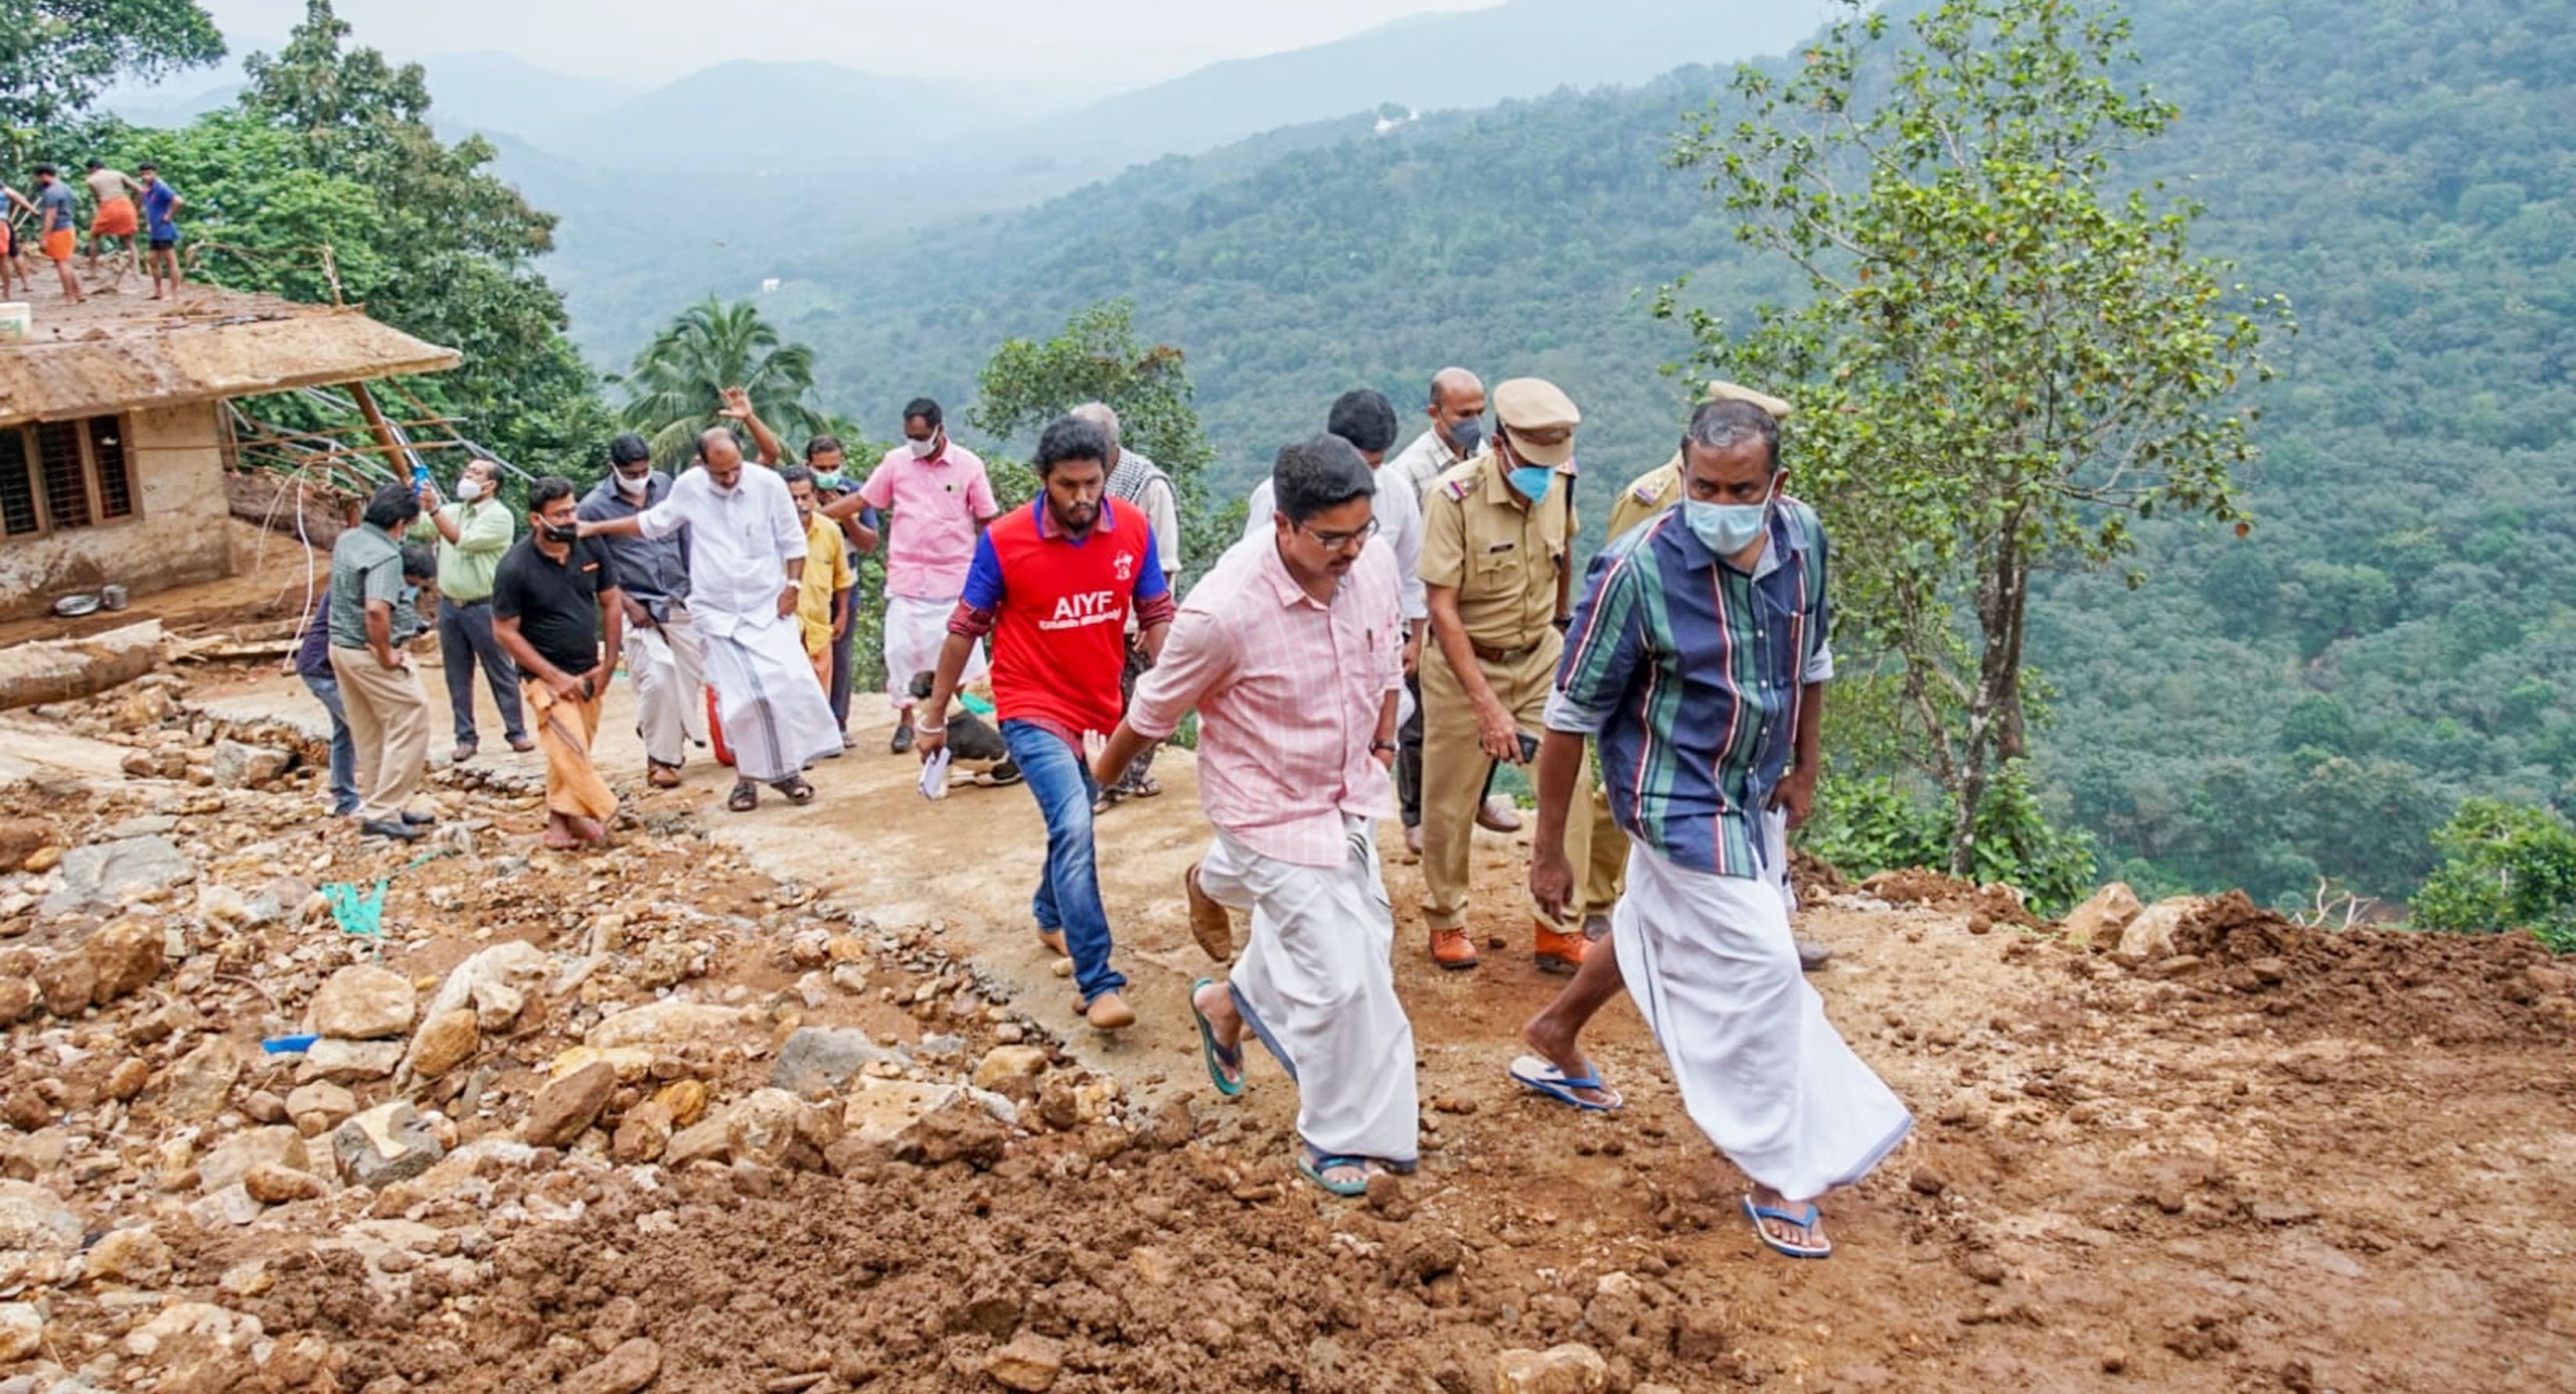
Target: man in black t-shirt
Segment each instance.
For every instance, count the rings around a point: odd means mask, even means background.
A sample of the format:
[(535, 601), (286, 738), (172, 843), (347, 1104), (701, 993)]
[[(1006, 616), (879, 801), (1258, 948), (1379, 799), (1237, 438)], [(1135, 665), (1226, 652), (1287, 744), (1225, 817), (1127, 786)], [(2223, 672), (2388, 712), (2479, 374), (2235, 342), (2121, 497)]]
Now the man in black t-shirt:
[(578, 537), (574, 485), (562, 477), (537, 479), (528, 492), (532, 532), (506, 555), (497, 569), (492, 600), (495, 636), (520, 668), (522, 695), (547, 763), (547, 849), (560, 850), (606, 841), (605, 821), (616, 812), (616, 798), (592, 764), (591, 747), (613, 665), (602, 660), (602, 618), (607, 653), (620, 651), (624, 611), (610, 549), (602, 540)]

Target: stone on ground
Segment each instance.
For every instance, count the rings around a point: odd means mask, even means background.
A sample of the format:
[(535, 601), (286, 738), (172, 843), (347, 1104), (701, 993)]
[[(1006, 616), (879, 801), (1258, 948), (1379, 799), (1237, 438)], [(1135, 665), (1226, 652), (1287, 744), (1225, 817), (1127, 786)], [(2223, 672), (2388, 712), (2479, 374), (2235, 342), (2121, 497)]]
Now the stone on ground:
[(194, 879), (198, 869), (169, 838), (155, 835), (122, 839), (70, 849), (64, 855), (57, 873), (57, 887), (45, 900), (43, 909), (49, 914), (70, 914), (86, 909), (114, 908), (130, 890), (167, 888)]
[(522, 1140), (533, 1147), (567, 1147), (597, 1119), (617, 1085), (617, 1072), (608, 1061), (596, 1061), (545, 1086), (534, 1099), (521, 1133)]
[(137, 917), (112, 922), (93, 935), (83, 950), (95, 973), (94, 1000), (102, 1005), (127, 996), (154, 982), (166, 963), (165, 933), (159, 925)]
[(1039, 1394), (1051, 1387), (1063, 1369), (1063, 1343), (1033, 1332), (1023, 1332), (987, 1356), (984, 1373), (1002, 1387), (1028, 1394)]
[(377, 1188), (421, 1174), (440, 1159), (442, 1152), (434, 1127), (406, 1100), (397, 1099), (352, 1117), (331, 1133), (334, 1157), (351, 1184)]
[(410, 979), (399, 973), (373, 964), (355, 964), (340, 969), (327, 980), (312, 1000), (309, 1018), (310, 1029), (323, 1036), (358, 1041), (400, 1037), (411, 1029), (418, 998)]
[(853, 1028), (802, 1027), (791, 1033), (781, 1048), (770, 1075), (770, 1086), (801, 1096), (841, 1088), (871, 1063), (899, 1061), (894, 1053), (877, 1045), (866, 1032)]
[(1597, 1394), (1606, 1388), (1608, 1372), (1605, 1360), (1588, 1346), (1568, 1343), (1542, 1351), (1519, 1349), (1505, 1350), (1496, 1359), (1495, 1394)]
[(658, 1344), (649, 1338), (636, 1337), (619, 1344), (605, 1358), (566, 1377), (559, 1387), (563, 1394), (634, 1394), (653, 1382), (661, 1372), (662, 1354)]

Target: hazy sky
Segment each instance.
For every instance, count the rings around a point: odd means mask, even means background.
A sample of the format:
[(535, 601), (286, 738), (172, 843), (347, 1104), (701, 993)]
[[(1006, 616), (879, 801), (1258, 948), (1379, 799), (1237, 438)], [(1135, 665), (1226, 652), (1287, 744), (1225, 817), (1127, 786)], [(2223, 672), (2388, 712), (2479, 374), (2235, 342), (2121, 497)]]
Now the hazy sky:
[[(1498, 0), (931, 0), (588, 0), (337, 0), (338, 14), (354, 26), (356, 39), (403, 61), (495, 49), (559, 71), (657, 82), (735, 58), (824, 60), (875, 71), (903, 71), (955, 80), (1003, 77), (1048, 84), (1073, 102), (1155, 81), (1224, 58), (1256, 55), (1328, 41), (1407, 14), (1485, 8)], [(200, 0), (239, 48), (280, 39), (302, 18), (303, 0)]]

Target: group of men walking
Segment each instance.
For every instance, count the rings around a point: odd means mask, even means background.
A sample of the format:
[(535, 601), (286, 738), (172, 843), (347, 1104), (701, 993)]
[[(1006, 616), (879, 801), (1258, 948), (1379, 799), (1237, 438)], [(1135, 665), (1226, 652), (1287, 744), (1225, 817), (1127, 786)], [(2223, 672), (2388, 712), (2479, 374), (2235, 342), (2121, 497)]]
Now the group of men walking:
[[(1243, 1041), (1258, 1037), (1299, 1086), (1297, 1168), (1325, 1190), (1356, 1195), (1374, 1173), (1411, 1171), (1419, 1155), (1411, 1030), (1394, 986), (1392, 910), (1376, 839), (1419, 691), (1421, 844), (1432, 961), (1469, 969), (1467, 843), (1495, 763), (1534, 763), (1539, 812), (1529, 882), (1537, 962), (1575, 978), (1523, 1034), (1533, 1047), (1508, 1073), (1553, 1101), (1591, 1111), (1623, 1105), (1580, 1048), (1582, 1027), (1624, 985), (1657, 1035), (1694, 1121), (1754, 1179), (1743, 1208), (1765, 1245), (1799, 1257), (1830, 1253), (1814, 1198), (1866, 1175), (1910, 1130), (1911, 1116), (1828, 1024), (1790, 933), (1786, 832), (1813, 800), (1824, 684), (1831, 678), (1826, 539), (1813, 511), (1780, 493), (1779, 402), (1720, 383), (1690, 420), (1675, 462), (1632, 483), (1620, 511), (1633, 515), (1576, 586), (1572, 567), (1575, 403), (1549, 382), (1520, 378), (1493, 390), (1494, 435), (1483, 437), (1483, 386), (1456, 369), (1433, 384), (1430, 432), (1387, 469), (1395, 412), (1378, 393), (1347, 393), (1318, 437), (1282, 448), (1246, 531), (1178, 606), (1147, 516), (1111, 490), (1113, 439), (1075, 415), (1048, 426), (1037, 450), (1040, 497), (979, 535), (912, 744), (929, 761), (942, 749), (945, 709), (982, 638), (992, 636), (992, 688), (1004, 735), (1046, 819), (1049, 847), (1031, 910), (1041, 940), (1072, 959), (1076, 1012), (1104, 1031), (1129, 1025), (1092, 846), (1095, 796), (1197, 711), (1201, 799), (1215, 836), (1182, 885), (1194, 937), (1230, 971), (1195, 984), (1190, 1000), (1212, 1084), (1226, 1096), (1245, 1088)], [(1146, 662), (1120, 708), (1124, 628), (1133, 624)], [(1408, 470), (1432, 460), (1421, 498)], [(1231, 917), (1251, 920), (1239, 953)]]
[[(569, 482), (543, 479), (530, 490), (530, 533), (488, 570), (491, 622), (547, 753), (551, 846), (597, 838), (615, 804), (587, 758), (614, 653), (634, 676), (651, 782), (676, 784), (704, 681), (737, 767), (729, 807), (750, 809), (765, 784), (801, 804), (815, 797), (803, 771), (844, 745), (830, 684), (851, 626), (845, 550), (887, 549), (884, 647), (896, 751), (941, 760), (959, 695), (983, 674), (1008, 761), (1043, 813), (1048, 843), (1030, 908), (1041, 943), (1070, 959), (1074, 1013), (1104, 1032), (1133, 1025), (1097, 871), (1093, 819), (1117, 797), (1151, 790), (1150, 753), (1197, 712), (1199, 791), (1214, 837), (1181, 886), (1194, 938), (1229, 971), (1195, 984), (1190, 1001), (1211, 1083), (1226, 1096), (1246, 1088), (1244, 1039), (1258, 1037), (1299, 1087), (1297, 1169), (1345, 1195), (1418, 1160), (1412, 1033), (1394, 984), (1394, 920), (1375, 828), (1394, 809), (1418, 827), (1431, 962), (1468, 971), (1469, 843), (1498, 764), (1530, 766), (1537, 804), (1528, 888), (1535, 962), (1573, 980), (1525, 1029), (1509, 1077), (1561, 1105), (1596, 1112), (1624, 1104), (1580, 1046), (1588, 1019), (1624, 987), (1662, 1046), (1690, 1116), (1754, 1181), (1743, 1206), (1765, 1245), (1796, 1256), (1830, 1253), (1814, 1198), (1866, 1175), (1908, 1132), (1911, 1116), (1828, 1024), (1790, 932), (1787, 833), (1812, 806), (1829, 651), (1828, 542), (1814, 512), (1781, 492), (1780, 401), (1714, 383), (1670, 462), (1622, 490), (1609, 543), (1574, 577), (1576, 403), (1538, 378), (1484, 385), (1457, 368), (1433, 380), (1427, 432), (1395, 454), (1396, 411), (1374, 391), (1338, 399), (1321, 434), (1280, 449), (1245, 532), (1179, 600), (1177, 502), (1169, 478), (1119, 441), (1115, 413), (1091, 404), (1049, 423), (1036, 448), (1037, 497), (1003, 513), (981, 460), (948, 438), (936, 402), (905, 407), (905, 441), (854, 487), (829, 436), (782, 472), (778, 440), (736, 394), (725, 409), (754, 439), (756, 464), (728, 426), (698, 438), (695, 469), (665, 475), (634, 436), (612, 444), (612, 473), (578, 502)], [(389, 488), (335, 554), (328, 665), (355, 736), (367, 831), (417, 836), (393, 753), (426, 742), (398, 712), (403, 667), (390, 613), (404, 598), (399, 536), (425, 501)], [(461, 550), (478, 520), (440, 511), (439, 538)]]
[[(101, 270), (101, 250), (122, 248), (128, 259), (148, 267), (156, 301), (177, 290), (181, 283), (177, 252), (179, 235), (175, 217), (185, 201), (159, 176), (156, 164), (145, 161), (130, 175), (95, 159), (88, 161), (85, 179), (93, 210), (87, 245), (87, 265), (92, 276)], [(72, 263), (81, 252), (77, 194), (53, 164), (38, 164), (33, 171), (33, 198), (0, 182), (0, 300), (9, 297), (13, 281), (20, 292), (33, 293), (22, 256), (28, 244), (20, 237), (19, 212), (30, 215), (34, 249), (55, 267), (64, 301), (77, 304), (86, 297)]]

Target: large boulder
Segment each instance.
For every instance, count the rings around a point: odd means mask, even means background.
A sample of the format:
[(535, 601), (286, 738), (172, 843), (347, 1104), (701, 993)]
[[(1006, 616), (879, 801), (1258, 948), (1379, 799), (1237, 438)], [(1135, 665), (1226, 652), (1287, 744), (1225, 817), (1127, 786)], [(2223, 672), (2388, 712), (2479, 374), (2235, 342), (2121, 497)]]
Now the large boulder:
[(2145, 908), (2121, 931), (2117, 953), (2122, 960), (2133, 963), (2151, 962), (2171, 956), (2175, 951), (2175, 935), (2181, 926), (2204, 909), (2210, 903), (2202, 897), (2184, 895), (2167, 898)]
[(156, 980), (166, 963), (166, 934), (159, 925), (139, 917), (113, 921), (94, 934), (82, 949), (95, 974), (94, 1000), (102, 1005), (132, 994)]
[(839, 1089), (872, 1063), (899, 1061), (895, 1053), (877, 1045), (866, 1032), (852, 1028), (803, 1027), (791, 1033), (780, 1050), (770, 1075), (770, 1086), (799, 1096)]
[(0, 1180), (0, 1290), (16, 1290), (20, 1285), (47, 1283), (60, 1276), (66, 1262), (79, 1250), (85, 1227), (81, 1218), (49, 1190), (30, 1183)]
[(442, 1151), (435, 1128), (419, 1115), (409, 1100), (395, 1099), (352, 1117), (331, 1133), (333, 1153), (345, 1177), (354, 1185), (378, 1188), (418, 1175), (439, 1161)]
[(121, 904), (128, 892), (182, 885), (196, 877), (198, 868), (166, 837), (156, 835), (127, 838), (70, 849), (65, 853), (57, 872), (57, 886), (42, 906), (47, 914), (64, 915), (88, 909), (111, 909)]
[(400, 1037), (410, 1030), (417, 1005), (417, 994), (410, 980), (398, 972), (371, 964), (353, 964), (335, 972), (312, 999), (309, 1014), (310, 1029), (323, 1036), (358, 1041)]
[(2122, 931), (2146, 908), (2132, 888), (2124, 882), (2114, 882), (2102, 887), (2092, 896), (2065, 916), (2060, 928), (2070, 942), (2083, 947), (2109, 948), (2117, 945)]

